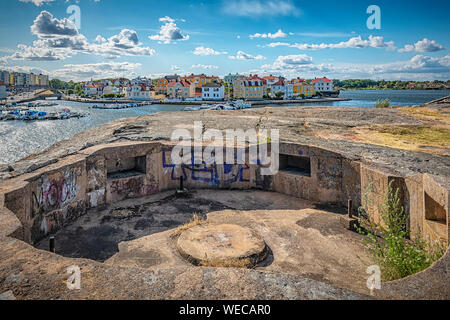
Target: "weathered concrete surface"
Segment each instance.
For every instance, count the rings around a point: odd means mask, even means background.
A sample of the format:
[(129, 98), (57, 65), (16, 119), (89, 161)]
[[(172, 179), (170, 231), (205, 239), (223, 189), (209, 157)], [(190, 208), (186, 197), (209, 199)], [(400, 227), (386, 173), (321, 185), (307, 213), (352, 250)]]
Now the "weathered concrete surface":
[[(262, 209), (249, 211), (229, 210), (207, 213), (208, 225), (232, 224), (251, 229), (264, 240), (269, 249), (269, 256), (258, 265), (256, 269), (271, 272), (300, 275), (336, 286), (367, 294), (366, 281), (366, 267), (371, 264), (371, 260), (365, 251), (361, 241), (361, 236), (348, 230), (338, 222), (341, 214), (332, 213), (322, 210), (316, 210), (313, 203), (306, 201), (268, 192), (246, 192), (242, 193), (235, 191), (219, 191), (205, 190), (199, 193), (201, 197), (213, 197), (218, 196), (218, 200), (233, 206), (234, 201), (240, 199), (241, 207), (246, 207), (245, 202), (259, 202), (259, 198), (273, 199), (280, 203), (284, 201), (284, 208), (290, 202), (296, 205), (296, 210), (277, 209), (275, 204)], [(186, 266), (190, 265), (178, 252), (176, 239), (171, 238), (172, 231), (161, 232), (134, 240), (121, 242), (119, 246), (119, 252), (106, 261), (107, 264), (138, 268), (157, 270), (164, 268)], [(258, 195), (253, 198), (252, 194)]]
[[(138, 199), (130, 199), (108, 205), (102, 208), (89, 210), (87, 214), (54, 234), (56, 241), (56, 252), (67, 257), (92, 259), (98, 261), (103, 261), (108, 259), (119, 251), (119, 244), (150, 235), (155, 235), (173, 229), (190, 221), (195, 213), (201, 218), (206, 218), (207, 213), (229, 209), (238, 210), (266, 209), (268, 210), (313, 208), (314, 204), (308, 201), (276, 193), (251, 190), (245, 191), (219, 190), (197, 190), (191, 192), (189, 196), (180, 198), (175, 196), (173, 191), (163, 192)], [(49, 237), (46, 237), (35, 246), (40, 249), (48, 250)], [(161, 253), (159, 259), (156, 254), (152, 259), (159, 260), (162, 264), (167, 254)], [(151, 265), (158, 265), (156, 262)]]
[[(21, 241), (9, 238), (2, 238), (0, 244), (0, 292), (12, 291), (16, 299), (120, 299), (124, 300), (137, 299), (194, 299), (199, 300), (222, 299), (235, 299), (239, 300), (256, 299), (367, 299), (370, 297), (345, 289), (337, 288), (327, 284), (300, 276), (278, 274), (246, 269), (184, 267), (159, 270), (147, 270), (106, 265), (89, 260), (67, 258), (37, 249)], [(69, 290), (66, 286), (68, 277), (67, 268), (75, 264), (81, 268), (81, 290)]]
[(185, 231), (178, 237), (177, 244), (177, 249), (181, 255), (194, 264), (199, 264), (210, 261), (216, 262), (221, 261), (240, 260), (250, 258), (253, 265), (261, 261), (266, 257), (267, 253), (266, 245), (263, 238), (249, 228), (231, 224), (219, 224), (217, 225), (207, 224), (195, 226)]
[(0, 180), (35, 170), (68, 155), (73, 154), (90, 146), (119, 141), (157, 141), (170, 139), (173, 129), (178, 128), (187, 128), (192, 129), (193, 121), (202, 121), (206, 129), (212, 128), (222, 130), (226, 129), (271, 128), (280, 129), (280, 137), (283, 141), (312, 145), (350, 154), (371, 162), (383, 164), (395, 164), (396, 169), (408, 173), (427, 172), (433, 174), (450, 177), (450, 158), (427, 153), (408, 151), (358, 142), (352, 129), (358, 127), (378, 124), (401, 125), (423, 125), (424, 123), (412, 117), (405, 111), (394, 109), (358, 108), (336, 107), (272, 107), (267, 115), (264, 108), (238, 111), (209, 111), (162, 113), (135, 118), (121, 119), (81, 133), (74, 136), (71, 140), (59, 142), (45, 151), (31, 156), (26, 159), (7, 166), (0, 167)]

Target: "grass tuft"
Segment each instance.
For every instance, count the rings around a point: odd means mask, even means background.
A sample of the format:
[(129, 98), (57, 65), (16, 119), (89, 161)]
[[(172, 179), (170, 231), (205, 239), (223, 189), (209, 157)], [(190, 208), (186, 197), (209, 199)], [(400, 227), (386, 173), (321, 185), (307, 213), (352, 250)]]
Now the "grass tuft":
[(375, 107), (378, 108), (389, 108), (391, 101), (390, 99), (380, 99), (376, 101)]

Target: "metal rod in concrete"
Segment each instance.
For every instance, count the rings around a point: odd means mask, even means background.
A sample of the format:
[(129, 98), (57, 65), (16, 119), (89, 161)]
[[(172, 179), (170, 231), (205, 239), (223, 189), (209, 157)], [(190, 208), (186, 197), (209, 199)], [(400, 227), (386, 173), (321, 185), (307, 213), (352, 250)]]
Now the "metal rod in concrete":
[(348, 199), (348, 217), (350, 218), (354, 217), (352, 215), (352, 200), (350, 199)]
[(49, 251), (55, 253), (55, 239), (53, 236), (49, 238)]

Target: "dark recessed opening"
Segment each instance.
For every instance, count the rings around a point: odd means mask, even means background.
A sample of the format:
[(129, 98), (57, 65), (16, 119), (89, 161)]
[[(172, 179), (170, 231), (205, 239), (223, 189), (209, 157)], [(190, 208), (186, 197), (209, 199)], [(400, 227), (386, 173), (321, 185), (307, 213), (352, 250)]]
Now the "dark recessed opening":
[(432, 198), (425, 192), (424, 194), (425, 196), (425, 219), (430, 220), (445, 224), (446, 222), (446, 213), (445, 208)]
[(112, 179), (125, 178), (140, 175), (146, 174), (146, 159), (145, 155), (140, 157), (134, 157), (119, 159), (111, 160), (107, 160), (107, 175), (108, 179)]
[(297, 156), (286, 155), (280, 154), (280, 171), (292, 173), (310, 177), (311, 175), (311, 166), (309, 157)]

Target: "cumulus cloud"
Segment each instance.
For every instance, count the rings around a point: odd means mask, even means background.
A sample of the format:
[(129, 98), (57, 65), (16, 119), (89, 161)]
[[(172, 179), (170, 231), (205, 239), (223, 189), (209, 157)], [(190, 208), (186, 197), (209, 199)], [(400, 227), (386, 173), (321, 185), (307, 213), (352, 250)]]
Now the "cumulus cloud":
[(412, 51), (419, 52), (434, 52), (444, 50), (445, 48), (434, 40), (430, 40), (426, 38), (423, 38), (425, 39), (419, 41), (412, 45), (407, 44), (404, 48), (399, 49), (398, 52), (414, 52)]
[(282, 1), (268, 0), (234, 0), (230, 1), (224, 1), (223, 7), (223, 11), (228, 14), (233, 15), (250, 17), (261, 16), (297, 16), (300, 14), (300, 10), (293, 5), (291, 1), (281, 0)]
[(40, 6), (45, 3), (53, 2), (55, 0), (18, 0), (21, 2), (28, 3), (30, 2), (36, 5), (36, 6)]
[(106, 39), (100, 35), (96, 36), (95, 43), (90, 43), (86, 37), (79, 33), (74, 23), (66, 18), (60, 19), (54, 18), (52, 14), (46, 11), (42, 11), (37, 17), (30, 29), (32, 33), (39, 38), (33, 42), (33, 46), (19, 45), (17, 51), (11, 55), (3, 58), (3, 60), (11, 59), (16, 60), (30, 60), (45, 61), (62, 60), (79, 53), (100, 55), (109, 58), (116, 58), (122, 56), (147, 56), (154, 55), (155, 51), (148, 47), (143, 47), (139, 41), (137, 34), (134, 30), (124, 29), (118, 34)]
[(191, 68), (196, 69), (203, 69), (208, 70), (213, 69), (217, 69), (220, 67), (213, 65), (207, 65), (199, 64), (195, 64), (194, 66), (193, 64)]
[(152, 40), (158, 41), (162, 43), (168, 44), (177, 41), (184, 41), (190, 39), (189, 35), (183, 35), (182, 30), (176, 26), (175, 20), (167, 16), (159, 19), (160, 22), (165, 22), (160, 29), (159, 34), (149, 36), (149, 39)]
[(303, 43), (298, 43), (292, 44), (284, 42), (279, 42), (271, 43), (267, 46), (271, 47), (286, 46), (303, 50), (318, 50), (325, 49), (348, 48), (379, 48), (394, 49), (395, 47), (393, 41), (385, 41), (383, 36), (374, 36), (370, 35), (368, 39), (364, 39), (360, 36), (350, 38), (349, 40), (336, 43), (307, 44)]
[(78, 31), (73, 21), (66, 18), (60, 19), (54, 18), (50, 12), (46, 11), (42, 11), (37, 17), (34, 21), (33, 25), (30, 28), (32, 33), (41, 38), (50, 38), (64, 36), (74, 36), (78, 35)]
[(268, 38), (272, 39), (279, 38), (283, 38), (287, 37), (287, 34), (285, 33), (280, 29), (275, 33), (274, 34), (270, 33), (256, 33), (252, 35), (248, 36), (252, 39), (255, 38)]
[(306, 77), (314, 77), (318, 74), (327, 76), (330, 78), (339, 78), (343, 79), (354, 78), (389, 79), (410, 79), (419, 80), (442, 79), (447, 80), (450, 76), (450, 55), (438, 58), (421, 55), (417, 55), (409, 60), (382, 64), (362, 64), (340, 63), (314, 64), (309, 56), (301, 55), (296, 55), (292, 56), (280, 56), (271, 64), (265, 64), (256, 70), (250, 72), (264, 74), (279, 74), (288, 77), (295, 77), (299, 76)]
[(79, 81), (88, 80), (92, 78), (96, 79), (105, 78), (114, 78), (123, 76), (125, 74), (130, 77), (136, 76), (136, 69), (142, 66), (138, 63), (122, 62), (101, 62), (103, 63), (81, 64), (68, 64), (61, 68), (53, 71), (49, 74), (55, 78), (59, 78), (65, 80), (72, 80)]
[(253, 55), (246, 53), (242, 51), (238, 51), (236, 55), (234, 56), (229, 56), (230, 59), (243, 60), (262, 60), (266, 59), (264, 56), (260, 55), (253, 56)]
[(201, 47), (196, 47), (193, 52), (194, 55), (207, 56), (212, 55), (216, 55), (227, 54), (227, 52), (220, 52), (215, 50), (211, 48), (200, 46)]

